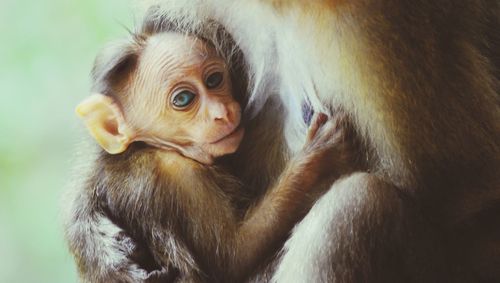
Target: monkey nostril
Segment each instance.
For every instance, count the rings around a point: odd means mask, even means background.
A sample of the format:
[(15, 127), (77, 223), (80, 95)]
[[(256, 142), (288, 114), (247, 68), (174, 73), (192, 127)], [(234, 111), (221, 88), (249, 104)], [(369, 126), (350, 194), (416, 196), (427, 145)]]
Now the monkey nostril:
[(217, 122), (230, 122), (230, 113), (226, 107), (224, 106), (217, 108), (213, 110), (213, 120)]

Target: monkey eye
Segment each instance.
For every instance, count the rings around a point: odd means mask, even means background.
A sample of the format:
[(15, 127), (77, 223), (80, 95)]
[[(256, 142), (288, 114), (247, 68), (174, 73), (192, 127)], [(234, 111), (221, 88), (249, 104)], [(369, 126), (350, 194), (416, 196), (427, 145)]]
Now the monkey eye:
[(206, 78), (205, 83), (206, 87), (209, 89), (214, 89), (220, 86), (223, 80), (223, 73), (221, 72), (214, 72)]
[(176, 94), (172, 99), (172, 104), (177, 108), (184, 108), (190, 105), (194, 99), (195, 98), (195, 94), (192, 92), (188, 90), (184, 90)]

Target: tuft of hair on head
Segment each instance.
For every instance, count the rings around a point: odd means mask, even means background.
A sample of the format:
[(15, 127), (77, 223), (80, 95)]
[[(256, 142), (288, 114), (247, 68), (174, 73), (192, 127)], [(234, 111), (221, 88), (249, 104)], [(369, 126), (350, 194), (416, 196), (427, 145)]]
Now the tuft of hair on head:
[(205, 19), (195, 24), (192, 22), (172, 17), (167, 14), (157, 5), (153, 5), (146, 10), (140, 31), (140, 34), (152, 35), (164, 32), (173, 32), (195, 37), (199, 38), (214, 47), (218, 55), (222, 57), (228, 64), (230, 67), (234, 65), (233, 62), (241, 63), (242, 55), (241, 51), (238, 47), (232, 36), (227, 31), (222, 24), (212, 19)]

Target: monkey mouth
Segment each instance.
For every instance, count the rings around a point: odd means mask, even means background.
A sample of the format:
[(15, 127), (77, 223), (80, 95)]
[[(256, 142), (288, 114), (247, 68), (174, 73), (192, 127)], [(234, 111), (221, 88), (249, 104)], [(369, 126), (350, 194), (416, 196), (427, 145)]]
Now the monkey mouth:
[(236, 128), (229, 132), (229, 133), (218, 139), (213, 142), (210, 142), (210, 144), (216, 144), (231, 140), (232, 140), (238, 137), (243, 134), (243, 127), (239, 126), (236, 127)]

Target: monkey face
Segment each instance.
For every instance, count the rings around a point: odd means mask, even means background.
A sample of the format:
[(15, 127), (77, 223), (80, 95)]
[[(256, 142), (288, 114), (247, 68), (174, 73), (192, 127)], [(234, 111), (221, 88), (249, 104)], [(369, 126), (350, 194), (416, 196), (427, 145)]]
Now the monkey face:
[(198, 39), (175, 33), (166, 33), (151, 37), (148, 45), (143, 52), (132, 86), (132, 95), (126, 105), (133, 105), (126, 112), (128, 116), (127, 120), (131, 121), (140, 136), (152, 136), (156, 140), (166, 141), (184, 149), (191, 148), (201, 151), (212, 159), (236, 151), (242, 139), (244, 131), (240, 126), (241, 108), (238, 102), (233, 98), (230, 77), (224, 60), (218, 56), (214, 48)]
[(137, 66), (129, 76), (123, 79), (124, 90), (118, 104), (115, 98), (98, 93), (92, 95), (77, 107), (77, 112), (85, 122), (91, 134), (108, 153), (115, 154), (125, 151), (131, 142), (142, 141), (159, 148), (177, 151), (185, 156), (205, 164), (211, 164), (215, 158), (237, 151), (245, 130), (240, 126), (241, 110), (239, 103), (233, 98), (230, 77), (224, 60), (217, 54), (215, 49), (199, 39), (176, 33), (161, 33), (148, 38), (145, 46), (132, 51), (137, 59)]

